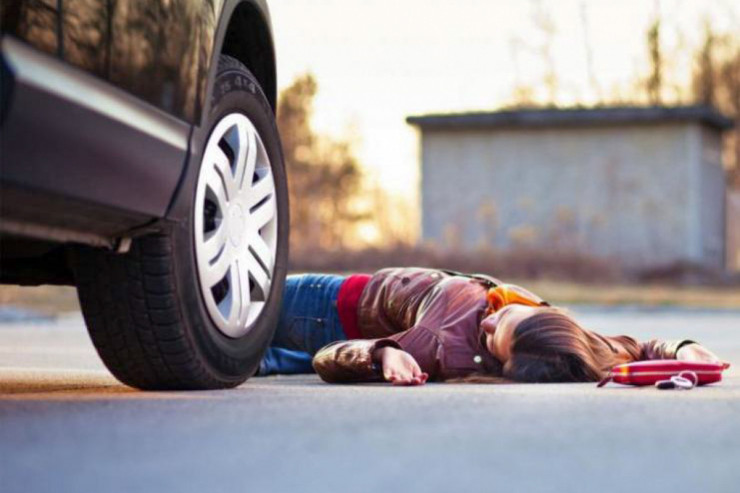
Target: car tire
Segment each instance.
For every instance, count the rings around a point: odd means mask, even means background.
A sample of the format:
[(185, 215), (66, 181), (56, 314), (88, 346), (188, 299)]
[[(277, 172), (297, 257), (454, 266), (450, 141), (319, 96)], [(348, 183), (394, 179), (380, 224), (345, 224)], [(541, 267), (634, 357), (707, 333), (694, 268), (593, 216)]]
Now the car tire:
[(135, 238), (126, 254), (84, 247), (73, 250), (72, 259), (81, 307), (92, 341), (105, 365), (122, 383), (142, 389), (161, 390), (230, 388), (240, 384), (256, 371), (263, 353), (272, 337), (278, 316), (287, 267), (289, 222), (287, 185), (281, 147), (274, 114), (255, 77), (235, 58), (220, 56), (209, 115), (209, 138), (197, 157), (190, 160), (199, 166), (183, 183), (180, 199), (190, 211), (187, 220), (175, 221), (163, 231)]

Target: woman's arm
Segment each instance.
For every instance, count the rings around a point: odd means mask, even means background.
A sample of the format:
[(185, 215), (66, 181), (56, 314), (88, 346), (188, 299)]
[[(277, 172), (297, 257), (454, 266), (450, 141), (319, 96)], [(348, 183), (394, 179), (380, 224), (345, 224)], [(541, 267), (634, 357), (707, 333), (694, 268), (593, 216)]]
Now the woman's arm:
[(691, 340), (665, 341), (655, 339), (641, 344), (641, 359), (645, 360), (654, 359), (675, 359), (685, 361), (689, 361), (715, 363), (721, 363), (720, 359), (712, 352), (698, 343)]
[(603, 336), (596, 333), (592, 333), (596, 336), (606, 342), (615, 354), (617, 359), (625, 362), (647, 360), (674, 359), (679, 359), (679, 352), (683, 352), (682, 349), (690, 345), (697, 345), (694, 341), (686, 340), (665, 341), (660, 339), (653, 339), (643, 342), (639, 342), (634, 338), (626, 335), (616, 336)]
[(659, 339), (654, 339), (641, 343), (628, 336), (599, 336), (607, 341), (612, 350), (627, 362), (631, 361), (673, 359), (688, 361), (720, 363), (719, 358), (709, 350), (694, 341), (686, 339), (682, 340), (666, 341)]
[(697, 343), (691, 342), (689, 342), (678, 349), (676, 355), (676, 359), (686, 361), (690, 361), (714, 363), (720, 363), (719, 358), (709, 350)]
[(351, 383), (389, 381), (395, 384), (406, 385), (424, 384), (436, 369), (437, 342), (433, 335), (420, 325), (391, 337), (381, 339), (340, 341), (330, 344), (323, 348), (314, 356), (313, 367), (322, 379), (329, 383)]
[(396, 342), (389, 339), (361, 340), (357, 339), (348, 341), (337, 341), (326, 346), (317, 352), (313, 359), (313, 366), (319, 376), (328, 383), (343, 383), (374, 382), (383, 381), (383, 376), (381, 364), (373, 359), (378, 350), (388, 347), (395, 347), (400, 349)]
[(323, 348), (314, 356), (313, 363), (314, 368), (323, 380), (330, 383), (375, 382), (385, 380), (397, 385), (415, 385), (424, 384), (428, 378), (428, 374), (422, 371), (415, 359), (408, 353), (400, 349), (395, 341), (387, 339), (379, 340), (359, 340), (335, 342)]
[(679, 352), (685, 347), (689, 345), (699, 345), (692, 340), (682, 340), (666, 341), (658, 339), (653, 339), (640, 344), (640, 360), (674, 359), (679, 359), (678, 356)]

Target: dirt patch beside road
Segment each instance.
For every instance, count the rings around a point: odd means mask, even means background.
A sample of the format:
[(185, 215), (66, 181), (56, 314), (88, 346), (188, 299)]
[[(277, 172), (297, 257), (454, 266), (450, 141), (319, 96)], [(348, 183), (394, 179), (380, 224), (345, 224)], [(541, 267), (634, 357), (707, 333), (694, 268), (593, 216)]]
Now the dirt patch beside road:
[(66, 312), (77, 311), (80, 309), (75, 288), (64, 286), (38, 286), (34, 287), (14, 286), (5, 286), (0, 286), (0, 307), (9, 306), (30, 310), (45, 315), (55, 315)]
[[(639, 306), (674, 306), (700, 308), (740, 309), (740, 287), (688, 286), (655, 285), (599, 284), (580, 283), (568, 281), (511, 279), (506, 280), (526, 287), (554, 304), (634, 305)], [(0, 286), (0, 307), (9, 306), (26, 309), (45, 315), (56, 315), (61, 313), (80, 310), (75, 288), (55, 286), (23, 287), (17, 286)]]

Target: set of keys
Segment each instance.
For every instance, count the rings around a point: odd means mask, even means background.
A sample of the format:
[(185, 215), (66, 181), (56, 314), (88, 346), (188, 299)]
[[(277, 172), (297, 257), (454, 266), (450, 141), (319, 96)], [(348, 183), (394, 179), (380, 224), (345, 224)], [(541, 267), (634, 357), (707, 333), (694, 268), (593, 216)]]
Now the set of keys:
[(663, 390), (675, 389), (680, 390), (689, 390), (693, 388), (697, 385), (699, 379), (696, 373), (692, 371), (683, 371), (677, 375), (671, 376), (670, 379), (660, 380), (654, 383), (656, 388)]

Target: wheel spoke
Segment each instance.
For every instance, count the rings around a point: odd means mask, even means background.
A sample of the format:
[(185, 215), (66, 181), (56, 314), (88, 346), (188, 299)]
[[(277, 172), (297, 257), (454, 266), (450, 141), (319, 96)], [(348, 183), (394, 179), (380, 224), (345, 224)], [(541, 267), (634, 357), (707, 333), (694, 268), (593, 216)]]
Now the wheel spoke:
[(245, 176), (245, 172), (247, 165), (248, 152), (251, 145), (249, 141), (249, 136), (250, 132), (246, 124), (242, 124), (237, 125), (238, 146), (237, 153), (235, 157), (234, 181), (237, 192), (242, 188), (242, 184)]
[(231, 306), (227, 318), (227, 322), (234, 327), (238, 322), (242, 308), (242, 293), (241, 295), (242, 285), (241, 274), (238, 260), (235, 260), (232, 266), (230, 283), (231, 295)]
[(268, 222), (274, 218), (276, 210), (274, 195), (265, 202), (259, 205), (251, 214), (251, 215), (255, 229), (260, 229), (265, 226)]
[(231, 265), (231, 255), (227, 252), (225, 252), (219, 256), (214, 264), (208, 266), (206, 273), (206, 277), (205, 281), (208, 288), (212, 287), (217, 283), (222, 280), (228, 271)]
[(268, 173), (254, 184), (248, 192), (249, 193), (248, 202), (248, 206), (250, 209), (272, 194), (274, 194), (274, 186), (271, 173)]
[(227, 239), (227, 228), (222, 222), (213, 233), (208, 238), (204, 240), (203, 247), (203, 251), (205, 258), (208, 262), (212, 262), (214, 258), (218, 255), (225, 246)]
[(206, 178), (207, 187), (212, 191), (218, 206), (222, 214), (226, 212), (228, 202), (225, 189), (224, 184), (219, 175), (219, 173), (214, 170)]
[(248, 232), (248, 241), (249, 247), (253, 252), (259, 262), (264, 265), (268, 272), (272, 272), (273, 262), (273, 258), (271, 250), (262, 237), (255, 230)]
[(269, 277), (251, 251), (247, 251), (245, 257), (246, 267), (253, 279), (257, 284), (266, 298), (269, 292), (269, 289), (271, 282)]
[(255, 132), (251, 127), (246, 130), (246, 151), (244, 173), (238, 180), (238, 182), (241, 190), (246, 188), (248, 190), (251, 185), (255, 169), (257, 158), (257, 144)]
[(220, 147), (217, 146), (213, 148), (213, 158), (215, 166), (222, 178), (226, 189), (226, 198), (230, 201), (236, 196), (237, 192), (236, 184), (231, 168), (231, 164), (227, 156)]
[(238, 264), (239, 277), (240, 283), (240, 309), (238, 319), (238, 324), (241, 325), (246, 324), (248, 317), (251, 301), (251, 296), (249, 280), (249, 272), (247, 255), (250, 255), (247, 249), (243, 255)]

